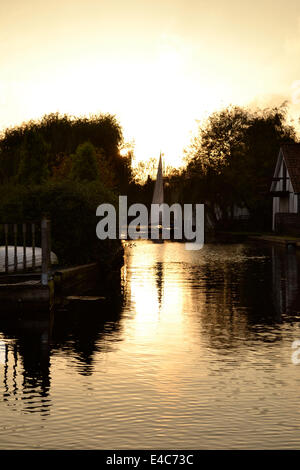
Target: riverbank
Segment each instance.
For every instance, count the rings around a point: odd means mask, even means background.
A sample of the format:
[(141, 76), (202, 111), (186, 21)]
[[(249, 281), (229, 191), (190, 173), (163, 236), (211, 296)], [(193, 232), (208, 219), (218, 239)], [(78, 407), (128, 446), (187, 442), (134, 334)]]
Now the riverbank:
[(297, 237), (285, 235), (257, 235), (255, 236), (253, 235), (248, 237), (249, 240), (253, 240), (258, 241), (269, 243), (274, 243), (286, 246), (295, 246), (296, 248), (300, 248), (300, 237)]
[(273, 233), (267, 233), (245, 232), (220, 232), (215, 234), (212, 240), (213, 242), (226, 243), (241, 243), (249, 240), (270, 243), (274, 243), (286, 246), (290, 245), (300, 248), (300, 237), (296, 237), (292, 235), (284, 234), (277, 235)]

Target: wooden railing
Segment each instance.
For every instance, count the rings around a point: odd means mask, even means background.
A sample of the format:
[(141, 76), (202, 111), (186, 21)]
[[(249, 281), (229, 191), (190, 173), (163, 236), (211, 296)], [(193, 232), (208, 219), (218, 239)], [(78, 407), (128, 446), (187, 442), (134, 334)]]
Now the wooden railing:
[[(51, 263), (51, 244), (50, 219), (44, 218), (39, 222), (7, 223), (0, 223), (0, 235), (4, 242), (4, 270), (0, 274), (11, 275), (9, 274), (36, 272), (40, 272), (42, 284), (46, 285), (48, 282)], [(37, 247), (41, 246), (41, 252)], [(13, 256), (13, 263), (11, 262)], [(0, 242), (2, 244), (2, 239)]]

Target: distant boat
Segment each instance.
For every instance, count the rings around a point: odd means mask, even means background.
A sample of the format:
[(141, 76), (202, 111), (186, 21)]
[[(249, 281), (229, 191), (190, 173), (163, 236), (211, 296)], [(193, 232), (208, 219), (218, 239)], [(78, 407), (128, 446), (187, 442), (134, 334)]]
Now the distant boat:
[[(24, 271), (24, 250), (23, 246), (17, 246), (16, 255), (16, 270), (15, 267), (15, 246), (7, 246), (8, 262), (8, 272), (11, 273), (17, 271)], [(26, 268), (33, 268), (33, 247), (26, 247)], [(40, 268), (42, 265), (42, 249), (39, 247), (35, 247), (35, 262), (34, 264), (35, 268)], [(0, 246), (0, 271), (1, 273), (5, 272), (5, 265), (6, 251), (5, 246)], [(51, 264), (58, 264), (58, 260), (55, 253), (51, 252)]]
[(163, 180), (162, 161), (162, 157), (160, 152), (160, 155), (158, 167), (153, 196), (151, 207), (150, 224), (150, 225), (155, 226), (162, 225), (162, 211), (161, 211), (157, 214), (152, 214), (152, 205), (155, 204), (163, 204), (164, 202), (164, 195)]

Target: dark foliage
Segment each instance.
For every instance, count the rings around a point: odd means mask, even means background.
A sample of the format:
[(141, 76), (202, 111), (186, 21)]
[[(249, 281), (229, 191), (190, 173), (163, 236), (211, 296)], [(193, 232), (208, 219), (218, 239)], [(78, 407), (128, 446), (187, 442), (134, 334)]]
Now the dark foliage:
[(119, 240), (98, 240), (96, 236), (96, 225), (99, 220), (96, 216), (96, 207), (105, 201), (116, 205), (116, 198), (114, 194), (98, 182), (86, 184), (64, 181), (66, 182), (52, 182), (44, 185), (22, 186), (2, 186), (0, 190), (1, 203), (0, 210), (0, 221), (15, 223), (27, 221), (39, 221), (45, 215), (51, 219), (52, 249), (57, 255), (61, 265), (75, 265), (97, 260), (108, 265), (115, 254), (121, 247)]
[[(295, 132), (293, 128), (286, 124), (285, 108), (278, 108), (270, 109), (259, 112), (251, 112), (246, 109), (235, 107), (230, 107), (220, 112), (216, 112), (210, 116), (205, 126), (199, 128), (198, 136), (193, 141), (187, 155), (188, 165), (185, 174), (185, 186), (184, 193), (189, 202), (204, 202), (209, 213), (215, 224), (221, 228), (230, 228), (233, 224), (234, 205), (245, 207), (249, 210), (252, 228), (269, 230), (271, 225), (272, 201), (270, 194), (270, 186), (280, 146), (284, 143), (295, 142)], [(216, 207), (221, 217), (217, 219), (216, 214)]]
[[(67, 175), (60, 169), (71, 167), (68, 163), (80, 144), (90, 142), (101, 155), (103, 159), (114, 173), (116, 187), (123, 187), (125, 182), (127, 183), (131, 176), (131, 165), (130, 152), (126, 157), (120, 156), (120, 148), (123, 142), (122, 129), (115, 117), (109, 114), (102, 114), (88, 118), (74, 118), (67, 115), (61, 115), (57, 113), (44, 116), (40, 121), (30, 121), (21, 126), (6, 130), (0, 140), (0, 183), (4, 184), (10, 182), (28, 183), (28, 177), (31, 167), (35, 168), (35, 161), (47, 159), (48, 178), (55, 177), (63, 172), (63, 178)], [(42, 171), (40, 182), (46, 177), (46, 172)], [(30, 149), (33, 144), (34, 150), (32, 154)], [(24, 151), (27, 157), (24, 158)]]

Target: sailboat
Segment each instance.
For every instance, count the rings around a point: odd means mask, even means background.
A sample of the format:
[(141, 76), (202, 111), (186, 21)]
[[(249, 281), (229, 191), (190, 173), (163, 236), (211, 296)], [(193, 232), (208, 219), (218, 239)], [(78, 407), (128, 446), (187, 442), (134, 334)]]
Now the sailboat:
[(163, 179), (162, 156), (160, 152), (160, 155), (157, 173), (154, 190), (151, 207), (149, 226), (162, 228), (163, 210), (156, 211), (157, 207), (154, 208), (154, 205), (159, 205), (164, 203), (164, 196)]

